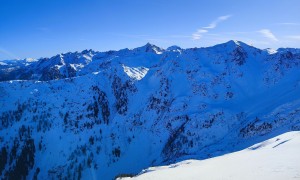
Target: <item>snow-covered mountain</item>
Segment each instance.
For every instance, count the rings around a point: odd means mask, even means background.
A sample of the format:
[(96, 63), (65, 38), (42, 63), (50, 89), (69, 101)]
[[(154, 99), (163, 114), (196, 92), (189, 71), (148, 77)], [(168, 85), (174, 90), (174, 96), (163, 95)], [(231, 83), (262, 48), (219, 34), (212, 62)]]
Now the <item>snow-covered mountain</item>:
[(131, 178), (123, 178), (121, 179), (154, 180), (158, 179), (171, 180), (178, 180), (187, 179), (191, 180), (206, 179), (214, 180), (225, 179), (237, 180), (241, 179), (248, 180), (258, 179), (271, 180), (294, 179), (300, 179), (300, 163), (299, 165), (300, 157), (300, 131), (296, 131), (294, 132), (289, 132), (263, 142), (254, 145), (244, 150), (222, 156), (200, 161), (198, 160), (188, 160), (167, 166), (156, 167), (152, 167), (145, 170), (139, 176)]
[(230, 41), (213, 47), (185, 49), (175, 46), (165, 49), (149, 44), (138, 48), (104, 52), (87, 51), (62, 54), (49, 58), (34, 60), (0, 61), (0, 140), (0, 178), (19, 179), (26, 177), (30, 179), (111, 179), (121, 174), (136, 174), (146, 167), (164, 165), (187, 159), (205, 159), (240, 150), (284, 132), (300, 129), (300, 54), (298, 49), (261, 50), (238, 41)]

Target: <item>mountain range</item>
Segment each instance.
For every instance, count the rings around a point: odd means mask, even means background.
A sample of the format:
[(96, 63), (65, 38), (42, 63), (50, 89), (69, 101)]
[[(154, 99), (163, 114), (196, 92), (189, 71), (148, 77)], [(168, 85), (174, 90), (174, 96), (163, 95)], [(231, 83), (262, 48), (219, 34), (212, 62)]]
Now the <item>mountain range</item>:
[(282, 48), (276, 50), (256, 48), (239, 41), (230, 41), (213, 47), (183, 49), (177, 46), (164, 49), (148, 43), (144, 46), (133, 49), (124, 49), (117, 51), (98, 52), (91, 50), (85, 50), (81, 52), (65, 53), (48, 58), (0, 61), (0, 179), (112, 179), (119, 176), (137, 174), (147, 167), (166, 165), (189, 159), (202, 160), (241, 150), (286, 132), (300, 130), (300, 49)]

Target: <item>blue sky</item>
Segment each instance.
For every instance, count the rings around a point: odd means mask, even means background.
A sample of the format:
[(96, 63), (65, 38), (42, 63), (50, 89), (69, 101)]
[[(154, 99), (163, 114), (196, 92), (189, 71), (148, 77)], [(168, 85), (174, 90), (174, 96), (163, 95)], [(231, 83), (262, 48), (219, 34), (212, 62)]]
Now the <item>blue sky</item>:
[(232, 39), (246, 42), (260, 48), (296, 47), (300, 49), (300, 0), (211, 0), (207, 1), (195, 0), (125, 0), (27, 0), (0, 0), (0, 60), (9, 59), (31, 57), (35, 58), (52, 56), (59, 53), (71, 51), (81, 51), (85, 49), (92, 49), (100, 51), (139, 47), (149, 42), (164, 48), (173, 45), (178, 45), (184, 48), (193, 47), (204, 47), (225, 42)]

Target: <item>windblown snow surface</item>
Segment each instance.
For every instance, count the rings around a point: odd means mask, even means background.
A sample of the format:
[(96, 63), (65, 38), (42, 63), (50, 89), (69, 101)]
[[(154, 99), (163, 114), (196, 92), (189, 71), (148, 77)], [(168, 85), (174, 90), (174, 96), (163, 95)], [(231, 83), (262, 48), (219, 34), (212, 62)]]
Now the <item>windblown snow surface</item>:
[(286, 133), (260, 143), (254, 145), (244, 150), (205, 160), (187, 160), (166, 166), (153, 167), (143, 170), (140, 175), (132, 178), (121, 178), (124, 180), (160, 180), (200, 180), (198, 179), (213, 180), (227, 179), (230, 180), (260, 180), (277, 180), (300, 179), (300, 131), (295, 131)]

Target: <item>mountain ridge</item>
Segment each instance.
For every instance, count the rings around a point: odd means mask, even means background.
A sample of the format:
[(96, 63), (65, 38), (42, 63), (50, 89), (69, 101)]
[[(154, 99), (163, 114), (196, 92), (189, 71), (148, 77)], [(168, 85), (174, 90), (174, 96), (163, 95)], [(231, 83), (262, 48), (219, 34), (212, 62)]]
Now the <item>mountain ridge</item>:
[[(166, 57), (168, 53), (184, 53), (190, 51), (190, 50), (195, 51), (200, 50), (207, 51), (211, 50), (222, 51), (226, 48), (226, 51), (236, 50), (235, 54), (236, 53), (243, 55), (242, 51), (245, 51), (253, 53), (261, 53), (265, 52), (268, 54), (289, 53), (298, 54), (300, 51), (294, 48), (281, 48), (275, 53), (268, 50), (262, 50), (254, 47), (245, 43), (238, 41), (231, 40), (227, 42), (213, 46), (204, 48), (191, 48), (183, 49), (177, 46), (174, 46), (172, 51), (172, 46), (166, 49), (159, 48), (158, 46), (148, 43), (145, 45), (137, 48), (129, 49), (123, 49), (116, 51), (110, 51), (102, 52), (90, 50), (84, 50), (81, 52), (72, 52), (62, 53), (54, 56), (50, 58), (42, 58), (34, 60), (33, 59), (29, 60), (28, 59), (20, 60), (5, 60), (1, 61), (0, 68), (0, 81), (17, 80), (15, 79), (28, 80), (38, 80), (45, 81), (55, 79), (67, 78), (93, 72), (88, 72), (80, 73), (81, 69), (88, 65), (93, 61), (98, 61), (102, 59), (113, 59), (117, 56), (131, 56), (136, 53), (143, 53), (164, 54)], [(176, 51), (174, 51), (174, 47), (175, 47)]]

